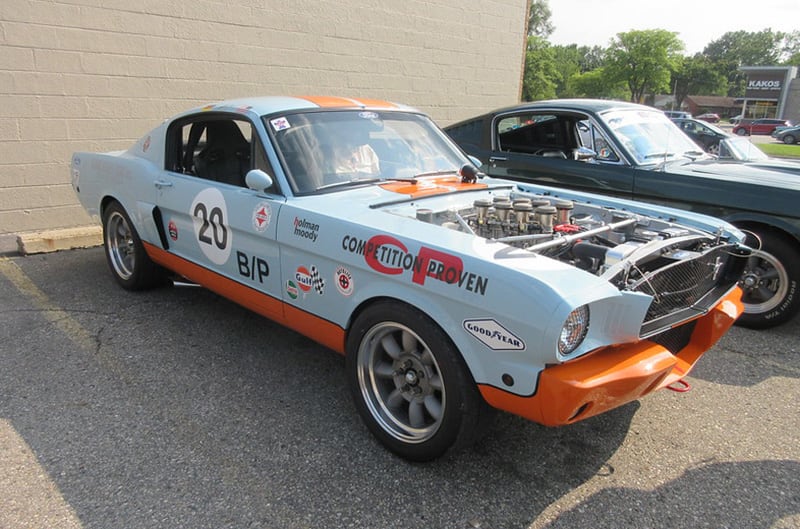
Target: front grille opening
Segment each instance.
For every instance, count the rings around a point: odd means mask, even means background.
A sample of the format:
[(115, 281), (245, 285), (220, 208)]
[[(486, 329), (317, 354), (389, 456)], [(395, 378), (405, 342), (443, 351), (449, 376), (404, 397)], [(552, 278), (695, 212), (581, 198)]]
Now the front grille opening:
[(665, 331), (649, 337), (649, 340), (662, 346), (675, 356), (689, 344), (697, 322), (697, 319), (688, 323)]

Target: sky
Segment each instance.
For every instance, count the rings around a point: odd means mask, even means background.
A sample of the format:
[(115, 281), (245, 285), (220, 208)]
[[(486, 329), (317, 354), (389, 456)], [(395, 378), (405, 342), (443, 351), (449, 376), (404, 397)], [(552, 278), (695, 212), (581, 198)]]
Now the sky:
[(552, 14), (551, 21), (556, 29), (548, 39), (551, 44), (562, 45), (572, 44), (607, 47), (617, 33), (645, 29), (664, 29), (678, 33), (678, 38), (685, 44), (687, 56), (702, 51), (706, 45), (728, 32), (741, 30), (754, 32), (769, 28), (775, 31), (789, 32), (800, 29), (800, 0), (670, 0), (659, 2), (644, 0), (548, 0)]

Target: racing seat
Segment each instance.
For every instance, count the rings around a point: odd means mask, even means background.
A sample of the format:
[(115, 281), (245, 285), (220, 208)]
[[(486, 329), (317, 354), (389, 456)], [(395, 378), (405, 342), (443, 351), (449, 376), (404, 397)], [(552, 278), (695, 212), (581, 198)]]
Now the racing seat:
[(250, 168), (250, 145), (235, 122), (227, 120), (206, 122), (206, 145), (194, 159), (194, 170), (199, 177), (237, 186), (244, 186), (244, 176)]

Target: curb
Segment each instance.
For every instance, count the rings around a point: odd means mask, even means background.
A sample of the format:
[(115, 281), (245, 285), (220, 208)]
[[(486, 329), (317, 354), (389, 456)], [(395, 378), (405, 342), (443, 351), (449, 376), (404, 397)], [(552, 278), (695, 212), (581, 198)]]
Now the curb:
[[(22, 255), (55, 252), (55, 251), (98, 246), (102, 244), (102, 228), (98, 226), (85, 226), (72, 228), (28, 232), (12, 235), (0, 236), (0, 253), (18, 253)], [(16, 243), (14, 248), (10, 247), (12, 239)]]

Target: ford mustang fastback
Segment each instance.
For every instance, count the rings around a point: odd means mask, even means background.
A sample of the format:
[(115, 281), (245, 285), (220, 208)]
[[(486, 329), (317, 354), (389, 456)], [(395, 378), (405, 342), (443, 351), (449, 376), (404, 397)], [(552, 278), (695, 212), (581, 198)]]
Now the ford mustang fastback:
[(72, 184), (83, 206), (103, 224), (105, 254), (114, 279), (122, 288), (138, 290), (167, 284), (170, 279), (197, 283), (346, 356), (346, 375), (358, 411), (371, 432), (389, 449), (410, 460), (430, 460), (477, 438), (496, 408), (548, 425), (564, 425), (596, 415), (680, 381), (743, 311), (738, 281), (749, 254), (742, 233), (722, 220), (656, 206), (486, 177), (427, 116), (409, 107), (381, 101), (323, 97), (267, 97), (220, 102), (182, 113), (154, 128), (125, 152), (75, 153), (71, 162)]

